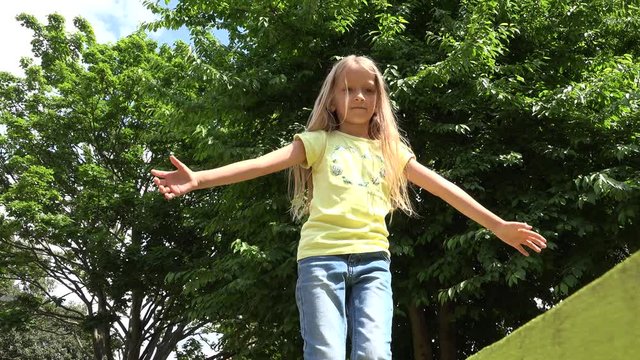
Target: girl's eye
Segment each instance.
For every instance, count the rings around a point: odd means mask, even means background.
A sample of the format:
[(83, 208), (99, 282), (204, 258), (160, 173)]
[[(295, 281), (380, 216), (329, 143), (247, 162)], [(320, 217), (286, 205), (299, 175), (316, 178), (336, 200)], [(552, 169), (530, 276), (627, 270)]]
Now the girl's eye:
[(371, 88), (367, 88), (366, 91), (368, 94), (371, 94), (375, 92), (375, 89)]

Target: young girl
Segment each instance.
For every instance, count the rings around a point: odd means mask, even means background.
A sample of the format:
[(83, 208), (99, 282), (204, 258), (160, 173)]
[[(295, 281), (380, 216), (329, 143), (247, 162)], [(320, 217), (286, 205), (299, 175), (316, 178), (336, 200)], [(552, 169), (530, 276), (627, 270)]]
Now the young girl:
[(296, 219), (308, 214), (308, 218), (302, 227), (298, 253), (298, 277), (296, 291), (305, 359), (345, 359), (347, 336), (351, 341), (350, 359), (391, 359), (391, 331), (393, 310), (388, 233), (385, 222), (386, 215), (396, 207), (411, 214), (411, 206), (407, 190), (408, 181), (438, 196), (467, 216), (493, 232), (498, 238), (527, 256), (525, 246), (537, 252), (546, 247), (546, 240), (524, 223), (504, 221), (485, 208), (458, 187), (420, 164), (399, 134), (381, 73), (371, 59), (351, 55), (337, 62), (325, 80), (310, 117), (305, 132), (295, 135), (291, 144), (260, 157), (205, 171), (193, 172), (172, 155), (170, 159), (176, 170), (171, 172), (152, 170), (154, 182), (167, 200), (194, 190), (244, 181), (293, 167), (294, 191), (292, 211)]

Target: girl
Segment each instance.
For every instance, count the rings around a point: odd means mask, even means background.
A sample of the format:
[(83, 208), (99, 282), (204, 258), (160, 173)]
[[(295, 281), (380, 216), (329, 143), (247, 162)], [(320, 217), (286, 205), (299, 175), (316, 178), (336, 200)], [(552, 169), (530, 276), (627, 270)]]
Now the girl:
[(167, 200), (194, 190), (244, 181), (292, 167), (294, 190), (292, 211), (295, 218), (309, 214), (302, 228), (298, 252), (298, 277), (296, 291), (305, 359), (345, 359), (347, 336), (351, 341), (351, 359), (391, 359), (391, 331), (393, 308), (391, 287), (390, 264), (385, 216), (394, 209), (399, 208), (408, 213), (412, 212), (407, 189), (408, 181), (438, 196), (467, 216), (493, 232), (500, 239), (526, 256), (525, 246), (537, 252), (546, 247), (546, 240), (524, 223), (505, 221), (485, 208), (458, 187), (420, 164), (399, 134), (381, 73), (370, 58), (351, 55), (337, 62), (325, 80), (310, 117), (305, 132), (295, 135), (291, 144), (260, 157), (205, 171), (193, 172), (172, 155), (170, 159), (176, 170), (171, 172), (152, 170), (154, 182)]

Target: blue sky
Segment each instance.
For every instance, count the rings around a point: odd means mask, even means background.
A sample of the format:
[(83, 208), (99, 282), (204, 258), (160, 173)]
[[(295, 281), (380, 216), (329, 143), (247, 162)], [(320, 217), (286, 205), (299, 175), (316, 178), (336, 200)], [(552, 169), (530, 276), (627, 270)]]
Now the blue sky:
[[(72, 19), (77, 16), (81, 16), (87, 19), (92, 25), (98, 42), (112, 42), (135, 31), (142, 22), (154, 21), (155, 17), (151, 12), (142, 5), (142, 0), (91, 0), (61, 1), (39, 0), (20, 0), (3, 3), (3, 8), (0, 14), (0, 29), (5, 36), (0, 39), (0, 46), (3, 50), (3, 54), (0, 58), (0, 71), (6, 71), (19, 75), (23, 75), (19, 65), (19, 59), (24, 56), (31, 56), (30, 47), (32, 33), (21, 26), (15, 19), (17, 15), (23, 12), (34, 15), (42, 22), (46, 23), (46, 15), (56, 12), (65, 17), (68, 30), (73, 32)], [(178, 39), (189, 42), (189, 33), (184, 27), (178, 30), (163, 30), (149, 35), (159, 42), (172, 44)], [(223, 44), (228, 43), (228, 37), (224, 31), (213, 31)], [(175, 6), (176, 0), (172, 0), (169, 6)]]

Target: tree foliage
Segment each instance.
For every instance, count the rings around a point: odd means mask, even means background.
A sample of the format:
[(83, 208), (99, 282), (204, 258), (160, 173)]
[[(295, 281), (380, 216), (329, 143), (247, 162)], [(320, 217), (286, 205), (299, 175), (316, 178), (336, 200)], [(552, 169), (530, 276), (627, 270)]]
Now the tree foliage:
[[(288, 142), (305, 121), (320, 84), (334, 58), (356, 52), (369, 55), (378, 61), (389, 83), (401, 127), (405, 129), (419, 160), (448, 177), (503, 217), (533, 223), (550, 241), (546, 254), (525, 259), (498, 242), (491, 235), (428, 194), (415, 190), (420, 217), (412, 220), (396, 214), (391, 225), (397, 307), (393, 352), (399, 357), (458, 359), (501, 337), (600, 274), (638, 248), (637, 229), (639, 207), (638, 120), (638, 7), (622, 1), (416, 1), (266, 1), (262, 2), (182, 0), (172, 9), (150, 0), (145, 3), (163, 19), (149, 28), (187, 26), (191, 31), (196, 53), (202, 62), (200, 78), (210, 82), (205, 95), (176, 127), (196, 130), (196, 159), (204, 168), (260, 154)], [(221, 327), (223, 348), (251, 359), (296, 356), (293, 293), (296, 230), (287, 219), (283, 177), (276, 176), (213, 191), (215, 198), (201, 196), (200, 201), (212, 201), (203, 215), (211, 234), (232, 251), (220, 255), (211, 267), (178, 274), (173, 279), (190, 283), (188, 291), (201, 294), (192, 314), (196, 318), (228, 308)], [(229, 31), (230, 45), (222, 46), (209, 35), (214, 27)], [(268, 332), (256, 328), (268, 324)]]
[(33, 302), (32, 292), (38, 293), (37, 289), (30, 290), (27, 286), (21, 287), (13, 284), (0, 287), (0, 356), (2, 360), (16, 359), (31, 360), (65, 360), (88, 359), (92, 358), (92, 352), (89, 334), (78, 327), (67, 324), (56, 316), (62, 317), (66, 315), (61, 309), (56, 309), (54, 304), (49, 305), (47, 310), (53, 311), (55, 316), (41, 316), (37, 302)]
[[(97, 44), (89, 23), (80, 18), (73, 19), (77, 32), (65, 33), (63, 18), (58, 14), (49, 15), (47, 24), (41, 24), (33, 16), (22, 14), (17, 17), (21, 24), (34, 32), (33, 53), (37, 60), (23, 59), (24, 78), (0, 72), (0, 122), (7, 130), (0, 136), (1, 180), (0, 205), (4, 210), (0, 216), (0, 268), (6, 278), (26, 284), (31, 291), (23, 296), (29, 309), (35, 313), (57, 319), (71, 328), (80, 329), (91, 335), (93, 356), (97, 359), (164, 359), (175, 349), (179, 341), (199, 331), (206, 322), (189, 320), (183, 312), (184, 297), (180, 288), (164, 283), (165, 274), (207, 259), (212, 253), (212, 246), (180, 210), (180, 204), (166, 204), (152, 192), (149, 174), (150, 163), (159, 164), (170, 152), (189, 147), (163, 125), (175, 110), (173, 98), (185, 99), (197, 96), (196, 84), (186, 79), (193, 59), (185, 43), (160, 47), (140, 31), (113, 44)], [(62, 291), (62, 296), (48, 285), (54, 279)], [(17, 326), (30, 319), (14, 317)], [(70, 301), (80, 301), (80, 307), (70, 305)]]
[[(94, 341), (105, 349), (122, 348), (133, 359), (144, 338), (167, 352), (174, 339), (208, 321), (221, 336), (214, 359), (299, 359), (301, 346), (294, 296), (299, 225), (289, 220), (285, 173), (196, 193), (169, 203), (148, 192), (148, 168), (167, 166), (166, 156), (170, 151), (197, 170), (260, 155), (290, 142), (294, 133), (301, 131), (324, 78), (335, 58), (353, 53), (372, 55), (385, 73), (397, 115), (419, 161), (451, 179), (502, 217), (531, 223), (549, 239), (549, 249), (540, 256), (522, 257), (436, 198), (415, 188), (416, 219), (395, 213), (390, 224), (396, 307), (393, 338), (394, 358), (460, 359), (499, 339), (599, 275), (640, 247), (637, 235), (640, 209), (639, 38), (640, 8), (623, 0), (465, 1), (426, 0), (224, 1), (183, 0), (171, 9), (158, 0), (144, 3), (162, 18), (147, 29), (188, 27), (194, 46), (159, 47), (139, 33), (111, 45), (97, 44), (86, 21), (76, 20), (77, 33), (65, 34), (60, 16), (51, 16), (46, 26), (25, 15), (20, 20), (35, 32), (33, 47), (40, 64), (24, 61), (26, 79), (0, 74), (1, 121), (8, 131), (0, 137), (2, 164), (0, 205), (7, 209), (0, 222), (0, 272), (41, 288), (43, 295), (33, 299), (35, 306), (61, 302), (45, 293), (39, 278), (54, 277), (85, 298), (85, 310), (68, 319), (94, 331)], [(117, 317), (138, 318), (144, 308), (162, 320), (147, 327), (124, 327)], [(202, 357), (199, 346), (191, 341), (178, 356)], [(221, 45), (212, 34), (214, 27), (229, 31), (229, 45)]]

